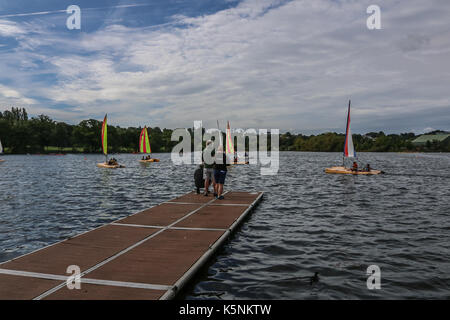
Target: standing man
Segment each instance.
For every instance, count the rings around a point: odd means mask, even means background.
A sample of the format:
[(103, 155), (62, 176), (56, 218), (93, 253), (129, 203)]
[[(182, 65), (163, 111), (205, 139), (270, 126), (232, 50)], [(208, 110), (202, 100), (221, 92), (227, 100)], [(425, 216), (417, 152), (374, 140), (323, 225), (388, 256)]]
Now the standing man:
[[(223, 187), (225, 180), (225, 179), (227, 172), (227, 158), (222, 146), (219, 146), (218, 150), (218, 154), (216, 156), (216, 160), (214, 166), (215, 191), (215, 195), (217, 199), (222, 200), (224, 199), (224, 196), (222, 195), (223, 191)], [(222, 158), (222, 161), (219, 160)]]

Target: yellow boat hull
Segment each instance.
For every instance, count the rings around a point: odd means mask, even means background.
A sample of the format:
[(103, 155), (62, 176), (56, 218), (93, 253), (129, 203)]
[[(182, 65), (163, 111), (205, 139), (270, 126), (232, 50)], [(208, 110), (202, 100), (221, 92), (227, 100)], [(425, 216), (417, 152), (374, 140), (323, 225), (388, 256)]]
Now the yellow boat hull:
[(108, 168), (113, 169), (120, 168), (124, 168), (126, 167), (118, 164), (116, 165), (110, 165), (106, 163), (97, 163), (97, 167), (102, 168)]
[(161, 160), (157, 159), (152, 159), (154, 158), (147, 160), (139, 160), (139, 162), (144, 163), (158, 162)]
[(326, 168), (325, 171), (326, 173), (333, 174), (344, 174), (363, 175), (376, 175), (381, 173), (381, 171), (380, 170), (362, 171), (352, 171), (351, 169), (340, 166), (341, 167), (336, 167)]

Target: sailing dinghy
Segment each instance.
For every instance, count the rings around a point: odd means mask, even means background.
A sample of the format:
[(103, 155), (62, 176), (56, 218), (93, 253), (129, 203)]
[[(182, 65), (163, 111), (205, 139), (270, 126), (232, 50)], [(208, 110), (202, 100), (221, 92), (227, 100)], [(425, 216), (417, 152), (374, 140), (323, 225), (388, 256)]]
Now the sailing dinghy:
[(355, 158), (356, 155), (353, 143), (351, 131), (350, 126), (350, 105), (351, 103), (349, 99), (347, 120), (346, 133), (344, 147), (343, 162), (343, 166), (337, 166), (324, 169), (326, 173), (335, 174), (342, 174), (365, 175), (376, 175), (381, 173), (383, 171), (370, 169), (371, 170), (358, 170), (356, 171), (351, 169), (344, 166), (344, 158)]
[[(151, 153), (151, 149), (149, 139), (148, 132), (146, 126), (142, 129), (139, 140), (139, 152), (144, 154), (148, 153), (150, 154)], [(138, 162), (145, 163), (157, 162), (161, 161), (159, 159), (151, 158), (150, 155), (140, 160)]]
[(227, 121), (226, 138), (226, 153), (232, 160), (233, 158), (233, 163), (231, 164), (238, 165), (242, 165), (250, 163), (247, 161), (238, 161), (237, 155), (235, 153), (232, 136), (231, 137), (231, 132), (230, 125), (229, 121)]
[(103, 153), (105, 156), (105, 162), (103, 163), (97, 163), (97, 167), (104, 168), (109, 168), (113, 169), (118, 168), (124, 168), (124, 166), (120, 165), (116, 162), (117, 163), (111, 163), (111, 161), (108, 161), (108, 157), (107, 148), (108, 148), (107, 141), (107, 115), (105, 115), (104, 120), (102, 126), (101, 136), (102, 140), (102, 145)]

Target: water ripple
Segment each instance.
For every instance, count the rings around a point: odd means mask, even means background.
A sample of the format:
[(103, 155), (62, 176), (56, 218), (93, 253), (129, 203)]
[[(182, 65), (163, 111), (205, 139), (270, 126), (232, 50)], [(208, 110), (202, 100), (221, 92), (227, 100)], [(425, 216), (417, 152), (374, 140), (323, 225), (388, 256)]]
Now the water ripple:
[[(264, 200), (212, 260), (193, 281), (183, 297), (190, 299), (390, 299), (407, 298), (448, 299), (450, 284), (450, 222), (448, 218), (450, 211), (449, 154), (409, 154), (359, 153), (359, 159), (385, 171), (385, 175), (367, 177), (359, 176), (326, 175), (323, 171), (325, 167), (338, 164), (340, 155), (336, 153), (301, 153), (281, 152), (280, 169), (278, 176), (260, 176), (258, 166), (235, 166), (227, 177), (226, 188), (265, 192)], [(119, 170), (101, 170), (94, 165), (104, 159), (99, 155), (35, 156), (5, 156), (7, 161), (0, 165), (0, 261), (4, 261), (91, 229), (170, 199), (193, 188), (193, 173), (195, 166), (173, 166), (168, 154), (155, 155), (163, 161), (144, 167), (136, 161), (138, 155), (115, 155), (127, 168)], [(382, 289), (375, 291), (366, 288), (366, 268), (372, 264), (380, 265), (382, 275)], [(309, 279), (315, 272), (319, 272), (320, 281), (312, 286)]]

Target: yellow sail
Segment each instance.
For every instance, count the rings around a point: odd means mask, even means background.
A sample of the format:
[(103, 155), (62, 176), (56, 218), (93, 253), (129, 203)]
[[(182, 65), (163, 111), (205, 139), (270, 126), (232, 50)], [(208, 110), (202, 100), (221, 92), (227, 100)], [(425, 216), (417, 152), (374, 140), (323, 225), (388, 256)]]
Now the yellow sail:
[(145, 126), (142, 131), (141, 131), (139, 143), (140, 152), (143, 153), (151, 153), (151, 149), (147, 129)]

